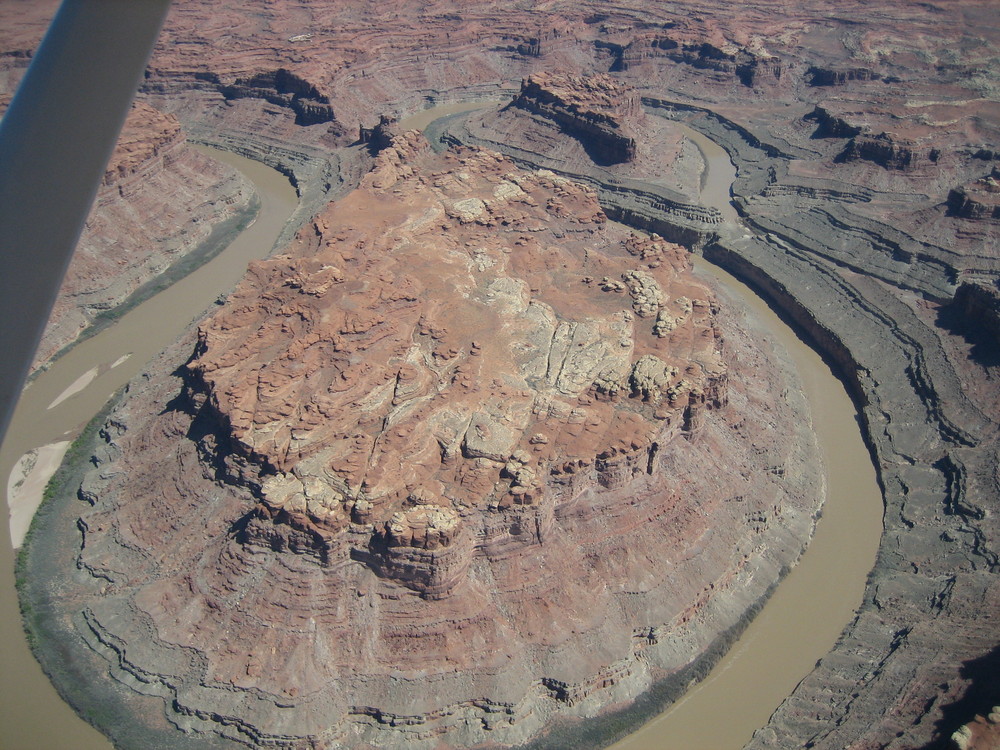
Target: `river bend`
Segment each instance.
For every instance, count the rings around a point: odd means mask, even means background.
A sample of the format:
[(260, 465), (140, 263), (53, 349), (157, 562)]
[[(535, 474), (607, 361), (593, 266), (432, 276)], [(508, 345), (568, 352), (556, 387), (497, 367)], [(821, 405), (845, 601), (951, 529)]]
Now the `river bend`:
[[(670, 748), (710, 747), (721, 750), (741, 748), (835, 641), (858, 607), (881, 533), (882, 501), (871, 462), (855, 420), (855, 410), (843, 387), (815, 352), (803, 343), (758, 297), (732, 277), (698, 258), (697, 271), (715, 278), (723, 298), (750, 307), (762, 332), (785, 347), (799, 371), (811, 408), (827, 470), (828, 497), (813, 543), (752, 624), (706, 679), (668, 710), (613, 747), (619, 750), (666, 750)], [(9, 477), (17, 460), (29, 451), (68, 441), (117, 389), (135, 375), (148, 360), (177, 337), (218, 293), (234, 286), (249, 259), (266, 255), (295, 207), (296, 197), (287, 180), (275, 171), (242, 157), (217, 152), (217, 156), (241, 170), (257, 189), (263, 205), (256, 221), (216, 259), (123, 317), (114, 327), (77, 346), (25, 389), (0, 456), (0, 477)], [(0, 665), (5, 675), (0, 696), (0, 747), (109, 748), (107, 740), (83, 722), (62, 702), (28, 651), (21, 628), (12, 578), (13, 550), (6, 540), (0, 552), (5, 578), (0, 595), (4, 644)], [(728, 223), (738, 221), (728, 198), (735, 171), (725, 151), (697, 131), (685, 130), (705, 156), (707, 168), (702, 190), (702, 202), (719, 208)], [(403, 125), (424, 127), (435, 118), (484, 106), (468, 103), (427, 110)]]

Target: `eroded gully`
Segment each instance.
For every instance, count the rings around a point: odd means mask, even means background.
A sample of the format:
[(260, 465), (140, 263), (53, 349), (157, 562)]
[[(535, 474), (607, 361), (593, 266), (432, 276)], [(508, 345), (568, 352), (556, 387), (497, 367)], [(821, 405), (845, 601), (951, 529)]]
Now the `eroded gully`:
[[(855, 419), (855, 409), (844, 389), (817, 354), (803, 343), (755, 294), (727, 274), (697, 258), (696, 269), (715, 280), (723, 297), (750, 308), (759, 329), (788, 350), (803, 381), (826, 466), (828, 493), (823, 515), (809, 549), (739, 640), (704, 681), (693, 687), (683, 699), (614, 747), (618, 750), (661, 750), (696, 747), (740, 748), (834, 643), (858, 606), (881, 533), (882, 503), (873, 468)], [(69, 440), (121, 385), (139, 372), (144, 363), (174, 339), (222, 291), (229, 289), (242, 273), (249, 259), (266, 255), (295, 206), (295, 196), (285, 177), (255, 162), (225, 153), (220, 157), (242, 171), (255, 186), (263, 203), (258, 219), (219, 257), (122, 318), (114, 327), (74, 348), (26, 388), (0, 454), (0, 477), (9, 477), (20, 457), (34, 449)], [(4, 637), (0, 668), (6, 676), (0, 686), (0, 747), (109, 748), (108, 741), (82, 721), (60, 699), (30, 654), (21, 627), (13, 581), (13, 548), (8, 537), (0, 551), (4, 580), (0, 595), (0, 637)], [(728, 199), (735, 169), (723, 150), (703, 135), (687, 130), (706, 158), (708, 167), (701, 200), (720, 209), (727, 222), (737, 221)], [(435, 118), (484, 105), (463, 103), (426, 111), (403, 125), (424, 127)], [(21, 507), (17, 524), (24, 525), (25, 511)]]

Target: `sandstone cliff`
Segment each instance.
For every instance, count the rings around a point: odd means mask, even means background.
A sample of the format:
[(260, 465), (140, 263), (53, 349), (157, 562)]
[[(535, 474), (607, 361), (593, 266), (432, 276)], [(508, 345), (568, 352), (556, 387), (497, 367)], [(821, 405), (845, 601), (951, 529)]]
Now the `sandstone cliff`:
[[(543, 171), (527, 172), (495, 153), (469, 148), (435, 155), (418, 133), (394, 135), (356, 191), (318, 215), (284, 254), (256, 264), (222, 310), (201, 326), (180, 399), (176, 397), (178, 371), (170, 367), (138, 388), (109, 421), (106, 447), (81, 491), (95, 506), (84, 515), (82, 565), (106, 586), (83, 597), (94, 649), (114, 648), (154, 694), (167, 695), (172, 722), (258, 744), (333, 746), (458, 747), (481, 742), (515, 744), (537, 733), (556, 715), (591, 715), (609, 702), (632, 699), (654, 678), (675, 672), (743, 613), (801, 550), (822, 494), (805, 466), (812, 459), (802, 417), (777, 395), (787, 385), (771, 361), (693, 277), (683, 248), (608, 225), (590, 189)], [(168, 656), (176, 647), (193, 656), (182, 664)], [(137, 640), (140, 620), (155, 636)]]
[(296, 124), (305, 126), (330, 122), (333, 128), (338, 128), (328, 97), (320, 93), (315, 86), (297, 75), (283, 68), (277, 70), (258, 73), (249, 77), (236, 79), (233, 83), (225, 85), (220, 83), (220, 91), (227, 100), (246, 98), (259, 98), (294, 111)]
[(598, 46), (613, 55), (612, 71), (621, 72), (641, 67), (647, 62), (658, 58), (688, 65), (694, 68), (719, 73), (725, 78), (732, 78), (749, 88), (780, 81), (784, 67), (780, 59), (760, 48), (745, 47), (728, 40), (722, 44), (686, 29), (678, 29), (672, 33), (666, 34), (646, 31), (631, 35), (627, 42), (612, 40), (596, 42)]
[(809, 84), (815, 86), (842, 86), (851, 81), (865, 81), (878, 80), (879, 74), (866, 67), (839, 69), (814, 66), (809, 68), (808, 73), (811, 77)]
[(585, 78), (547, 74), (536, 74), (522, 81), (520, 93), (509, 106), (520, 108), (552, 120), (580, 141), (598, 164), (611, 164), (634, 160), (636, 151), (635, 139), (628, 134), (628, 120), (641, 114), (637, 92), (628, 91), (608, 76)]
[(101, 314), (111, 311), (142, 285), (207, 240), (214, 226), (226, 221), (250, 220), (254, 193), (243, 177), (188, 145), (177, 119), (141, 102), (134, 105), (121, 134), (66, 275), (36, 355), (35, 367), (75, 340)]
[(995, 167), (990, 174), (965, 186), (953, 189), (948, 195), (948, 208), (950, 213), (966, 218), (1000, 220), (1000, 169)]
[(887, 133), (883, 132), (873, 136), (866, 136), (860, 135), (853, 137), (840, 157), (843, 161), (862, 160), (874, 162), (888, 169), (904, 170), (914, 168), (919, 158), (916, 147), (912, 143), (902, 139), (895, 138)]

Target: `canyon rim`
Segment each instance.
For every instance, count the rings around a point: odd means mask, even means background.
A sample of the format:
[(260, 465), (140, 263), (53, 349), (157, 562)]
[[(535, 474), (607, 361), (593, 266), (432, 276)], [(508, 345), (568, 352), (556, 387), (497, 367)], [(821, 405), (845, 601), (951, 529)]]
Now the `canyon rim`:
[[(742, 573), (764, 565), (772, 577), (799, 552), (815, 509), (792, 500), (800, 473), (782, 466), (797, 440), (780, 411), (781, 373), (686, 273), (678, 242), (720, 263), (768, 294), (838, 365), (855, 396), (885, 496), (885, 534), (862, 607), (837, 644), (756, 736), (751, 746), (908, 747), (947, 742), (956, 729), (988, 742), (990, 709), (1000, 701), (995, 680), (998, 589), (996, 576), (998, 275), (997, 242), (997, 20), (988, 3), (768, 4), (737, 6), (544, 4), (506, 12), (488, 4), (428, 3), (395, 14), (378, 5), (302, 2), (176, 5), (146, 75), (134, 116), (148, 123), (150, 148), (121, 156), (106, 182), (122, 187), (95, 211), (94, 234), (121, 232), (110, 201), (146, 200), (127, 181), (143, 169), (199, 171), (224, 208), (203, 209), (209, 223), (245, 210), (250, 196), (233, 173), (199, 168), (178, 135), (251, 154), (293, 176), (302, 202), (275, 258), (257, 266), (219, 312), (134, 384), (108, 424), (102, 464), (85, 483), (83, 567), (108, 579), (74, 627), (182, 706), (173, 719), (191, 729), (214, 728), (252, 743), (371, 739), (379, 732), (424, 742), (522, 741), (558, 710), (583, 715), (635, 695), (655, 672), (681, 663), (653, 622), (683, 630), (705, 612), (729, 609), (734, 620), (759, 594), (725, 599), (715, 589), (738, 590)], [(725, 146), (736, 166), (737, 228), (698, 203), (699, 154), (670, 125), (679, 119)], [(642, 555), (672, 541), (636, 519), (670, 518), (677, 565), (706, 522), (690, 515), (693, 499), (724, 515), (701, 553), (720, 567), (679, 576), (662, 596)], [(281, 576), (280, 625), (259, 643), (266, 660), (222, 636), (222, 617), (247, 617), (236, 601), (257, 594), (253, 570)], [(546, 547), (586, 591), (599, 578), (645, 594), (642, 606), (550, 592), (523, 550)], [(437, 675), (438, 701), (391, 687), (408, 676), (368, 673), (394, 616), (411, 619), (391, 632), (405, 666)], [(291, 634), (319, 633), (309, 596), (327, 597), (326, 625), (373, 637), (319, 666)], [(394, 130), (391, 122), (433, 103), (495, 99), (504, 109), (453, 118), (421, 137)], [(12, 85), (40, 31), (31, 14), (3, 35), (5, 80)], [(562, 603), (568, 621), (524, 611), (516, 638), (484, 611), (522, 607), (527, 599)], [(257, 700), (314, 716), (304, 737), (273, 717), (266, 725), (245, 721)], [(121, 502), (114, 466), (145, 460), (146, 505)], [(421, 277), (411, 259), (428, 227), (445, 227), (433, 249), (440, 271)], [(348, 662), (363, 701), (349, 702), (326, 687)], [(738, 425), (755, 412), (774, 425), (760, 451)], [(710, 460), (745, 461), (743, 501)], [(454, 650), (442, 621), (463, 622), (474, 649)], [(619, 237), (607, 217), (658, 233), (655, 239)], [(82, 323), (54, 327), (49, 351), (69, 342)], [(353, 432), (335, 422), (345, 405), (364, 415)], [(681, 480), (708, 483), (704, 496), (679, 490)], [(551, 328), (544, 368), (532, 351)], [(452, 407), (433, 404), (443, 378)], [(198, 535), (161, 533), (197, 521)], [(209, 521), (220, 529), (210, 544), (200, 532)], [(169, 463), (175, 477), (168, 486), (156, 473)], [(351, 731), (327, 718), (357, 716)], [(454, 672), (421, 663), (430, 653)], [(436, 286), (440, 309), (423, 309)], [(329, 594), (330, 575), (348, 584)]]

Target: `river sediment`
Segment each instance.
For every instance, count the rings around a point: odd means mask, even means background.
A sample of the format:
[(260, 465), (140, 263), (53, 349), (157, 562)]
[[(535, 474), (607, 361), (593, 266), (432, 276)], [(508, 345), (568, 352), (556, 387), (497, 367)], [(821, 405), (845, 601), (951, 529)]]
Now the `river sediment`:
[(633, 718), (633, 720), (634, 720), (634, 719)]

